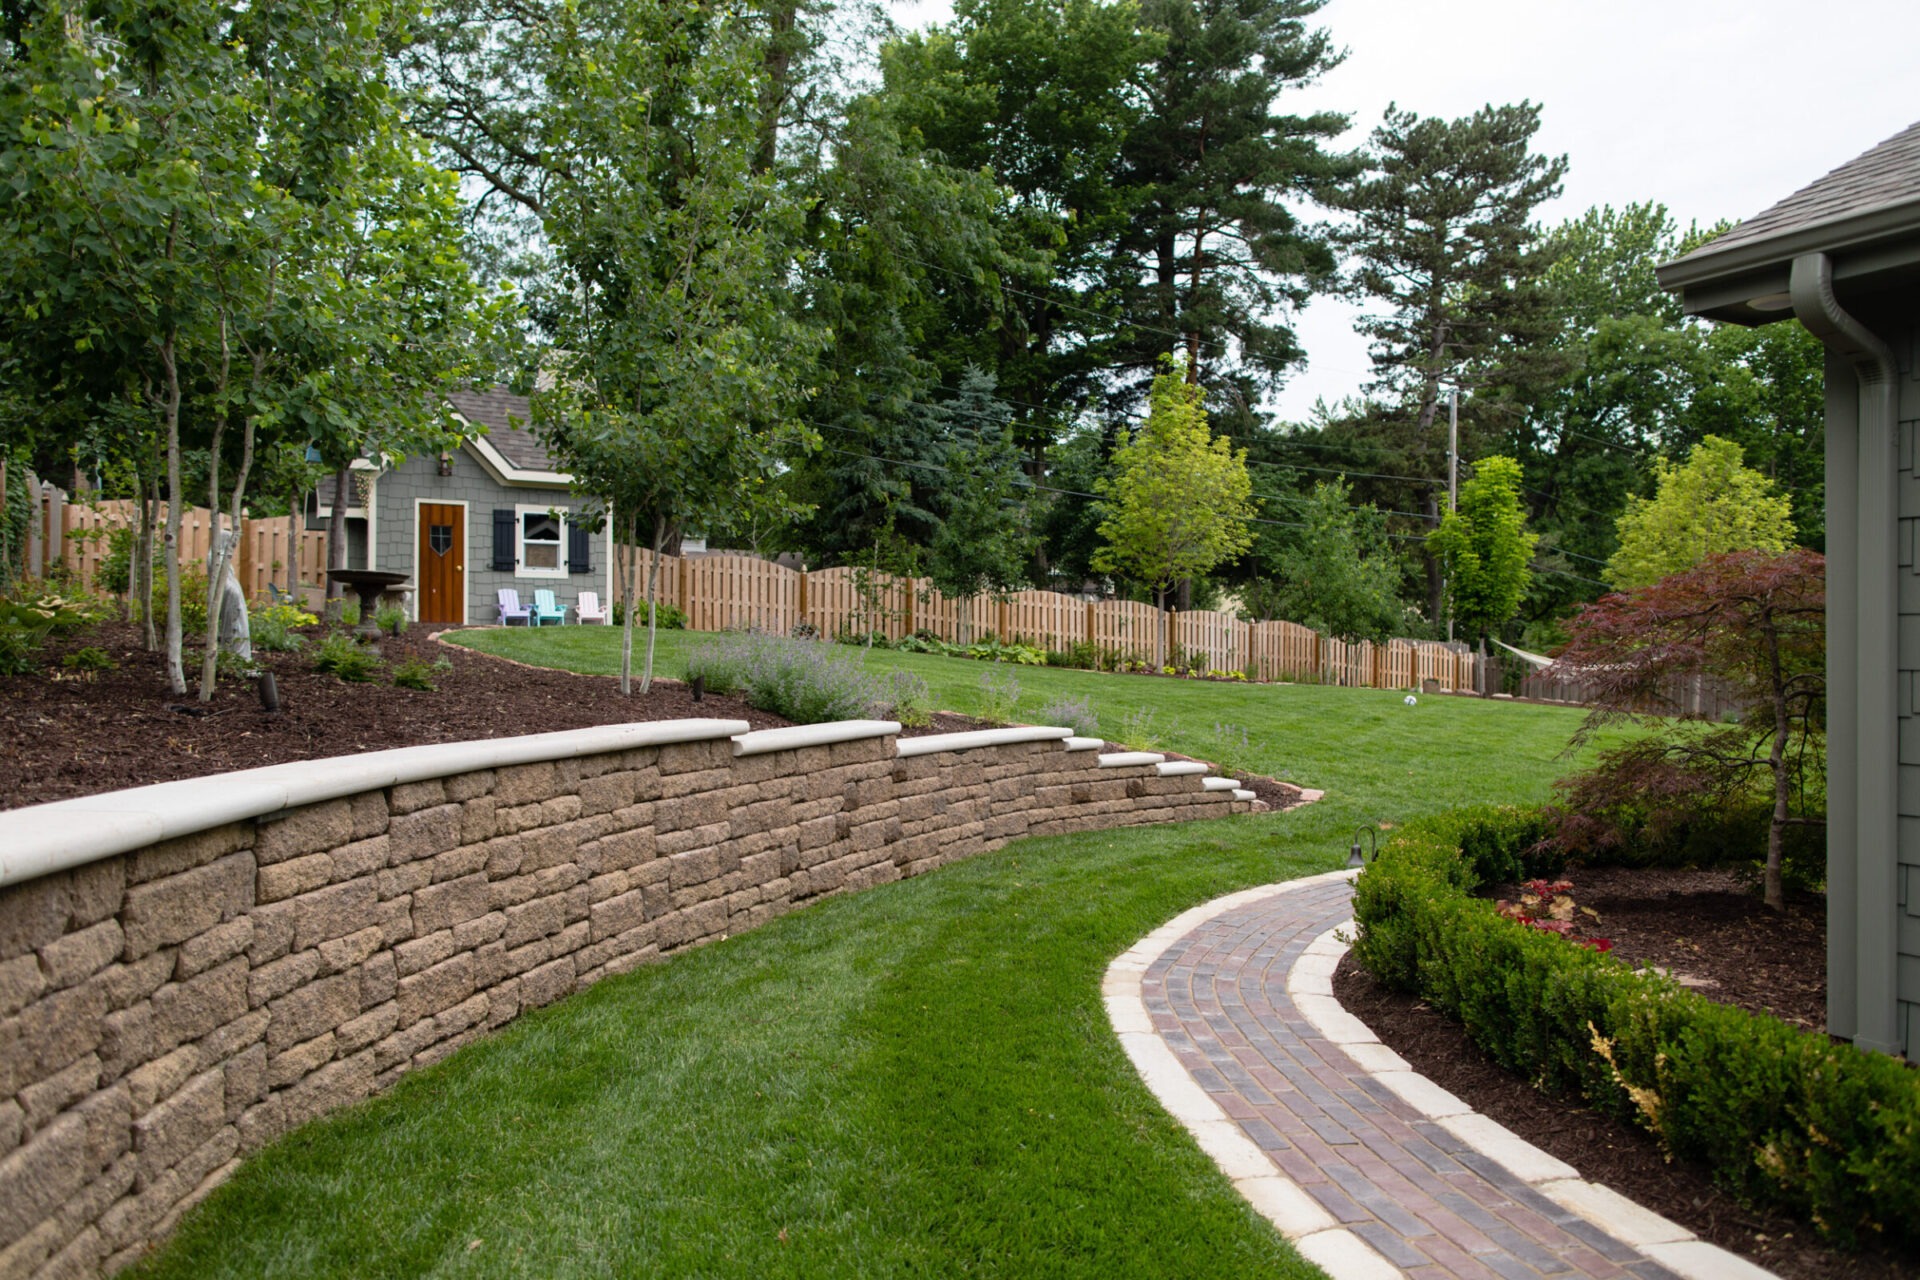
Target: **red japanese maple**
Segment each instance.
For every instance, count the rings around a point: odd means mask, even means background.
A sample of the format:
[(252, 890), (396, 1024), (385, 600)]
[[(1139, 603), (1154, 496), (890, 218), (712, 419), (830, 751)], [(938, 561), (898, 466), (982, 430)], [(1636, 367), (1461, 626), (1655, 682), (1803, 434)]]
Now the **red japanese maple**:
[[(1802, 548), (1783, 554), (1749, 551), (1721, 554), (1642, 589), (1609, 595), (1583, 609), (1571, 622), (1572, 641), (1556, 660), (1555, 672), (1588, 684), (1593, 707), (1572, 745), (1579, 746), (1600, 728), (1623, 721), (1648, 723), (1653, 732), (1603, 753), (1598, 768), (1562, 782), (1564, 837), (1574, 844), (1619, 838), (1606, 816), (1631, 808), (1654, 827), (1734, 801), (1765, 781), (1773, 798), (1763, 891), (1769, 908), (1785, 911), (1782, 869), (1785, 830), (1795, 823), (1821, 821), (1796, 809), (1810, 761), (1817, 766), (1824, 692), (1824, 556)], [(1746, 709), (1735, 725), (1705, 731), (1668, 695), (1678, 675), (1706, 675), (1729, 689)]]

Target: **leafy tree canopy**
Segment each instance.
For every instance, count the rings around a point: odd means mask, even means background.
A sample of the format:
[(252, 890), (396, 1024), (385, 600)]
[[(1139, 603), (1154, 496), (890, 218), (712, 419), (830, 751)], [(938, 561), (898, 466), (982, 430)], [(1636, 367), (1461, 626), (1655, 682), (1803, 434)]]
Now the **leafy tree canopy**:
[(1473, 476), (1461, 485), (1457, 509), (1447, 513), (1428, 542), (1445, 566), (1447, 589), (1455, 620), (1470, 634), (1484, 635), (1495, 630), (1515, 615), (1531, 579), (1530, 563), (1538, 536), (1525, 528), (1526, 512), (1520, 494), (1521, 467), (1512, 458), (1492, 457), (1476, 463)]
[(1406, 632), (1406, 611), (1398, 597), (1400, 567), (1388, 547), (1381, 515), (1369, 505), (1353, 506), (1345, 479), (1317, 483), (1297, 514), (1307, 527), (1292, 533), (1270, 564), (1272, 587), (1259, 593), (1264, 614), (1313, 628), (1348, 642), (1363, 640), (1381, 641)]
[(1656, 461), (1657, 494), (1651, 498), (1631, 497), (1618, 523), (1619, 548), (1607, 565), (1607, 578), (1616, 589), (1629, 590), (1648, 585), (1722, 552), (1755, 549), (1779, 554), (1791, 546), (1793, 534), (1791, 503), (1765, 476), (1744, 466), (1740, 445), (1710, 435), (1692, 450), (1686, 462), (1677, 466), (1663, 459)]
[(1166, 591), (1177, 580), (1205, 573), (1247, 549), (1251, 542), (1247, 523), (1254, 514), (1245, 450), (1235, 450), (1229, 441), (1210, 436), (1202, 387), (1189, 381), (1184, 360), (1176, 357), (1152, 385), (1148, 420), (1113, 454), (1114, 477), (1101, 483), (1105, 517), (1099, 528), (1105, 544), (1092, 562), (1097, 571), (1126, 573), (1155, 589), (1164, 608)]

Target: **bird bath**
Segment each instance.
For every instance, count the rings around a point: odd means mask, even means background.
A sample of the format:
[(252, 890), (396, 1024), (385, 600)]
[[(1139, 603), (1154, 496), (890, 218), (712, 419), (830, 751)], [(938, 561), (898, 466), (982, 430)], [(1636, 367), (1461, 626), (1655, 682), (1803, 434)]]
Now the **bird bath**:
[(377, 643), (380, 632), (375, 620), (381, 596), (388, 590), (406, 581), (410, 575), (401, 572), (368, 570), (351, 570), (335, 569), (327, 571), (329, 579), (340, 584), (356, 593), (360, 600), (360, 620), (353, 632), (356, 640), (378, 652)]

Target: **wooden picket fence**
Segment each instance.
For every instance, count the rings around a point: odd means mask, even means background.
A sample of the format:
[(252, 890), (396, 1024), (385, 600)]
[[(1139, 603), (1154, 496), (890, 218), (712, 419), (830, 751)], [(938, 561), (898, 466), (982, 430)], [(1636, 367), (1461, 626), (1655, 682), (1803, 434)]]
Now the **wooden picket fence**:
[[(81, 589), (93, 591), (110, 553), (109, 536), (114, 529), (138, 527), (139, 503), (133, 500), (74, 501), (59, 487), (29, 475), (29, 490), (36, 509), (29, 521), (23, 569), (27, 577), (44, 577), (57, 568)], [(270, 583), (283, 590), (300, 589), (310, 602), (318, 601), (326, 567), (326, 538), (324, 532), (290, 528), (285, 517), (242, 518), (235, 575), (250, 598), (265, 599)], [(182, 508), (178, 561), (184, 568), (206, 567), (216, 519), (206, 507)], [(167, 504), (159, 503), (155, 515), (156, 544), (167, 517)], [(290, 580), (288, 566), (294, 562), (297, 572)]]
[[(750, 628), (786, 635), (805, 623), (821, 638), (872, 631), (895, 641), (922, 630), (953, 643), (991, 638), (1065, 652), (1081, 645), (1117, 658), (1154, 662), (1178, 652), (1189, 665), (1244, 673), (1261, 681), (1290, 680), (1387, 689), (1474, 690), (1476, 659), (1437, 643), (1405, 640), (1346, 644), (1289, 622), (1248, 623), (1221, 611), (1165, 611), (1144, 602), (1086, 599), (1041, 589), (960, 600), (945, 597), (926, 578), (908, 578), (847, 567), (797, 571), (753, 556), (660, 557), (659, 599), (682, 609), (695, 630)], [(92, 589), (107, 558), (109, 532), (138, 524), (138, 504), (131, 500), (72, 502), (57, 486), (29, 477), (39, 511), (29, 524), (24, 571), (33, 578), (60, 566), (82, 588)], [(250, 597), (265, 598), (269, 583), (287, 589), (289, 561), (297, 561), (297, 585), (315, 603), (325, 575), (325, 534), (300, 528), (291, 540), (288, 520), (276, 517), (243, 520), (236, 574)], [(183, 509), (179, 559), (183, 566), (205, 565), (216, 521), (207, 508)], [(636, 597), (643, 594), (650, 553), (641, 549), (631, 555)]]
[[(953, 643), (991, 638), (1062, 651), (1083, 645), (1119, 658), (1151, 662), (1177, 649), (1190, 664), (1226, 671), (1245, 671), (1254, 679), (1307, 681), (1355, 687), (1457, 691), (1474, 689), (1475, 658), (1434, 642), (1395, 640), (1382, 644), (1346, 644), (1290, 622), (1249, 623), (1222, 611), (1166, 611), (1142, 602), (1085, 599), (1047, 590), (1024, 590), (999, 599), (980, 595), (964, 601), (943, 596), (926, 578), (909, 578), (844, 566), (812, 571), (794, 570), (753, 556), (661, 557), (658, 598), (685, 611), (689, 626), (700, 631), (743, 626), (786, 635), (804, 622), (820, 638), (875, 632), (894, 642), (921, 630)], [(642, 596), (650, 553), (641, 550), (632, 556), (635, 597)]]

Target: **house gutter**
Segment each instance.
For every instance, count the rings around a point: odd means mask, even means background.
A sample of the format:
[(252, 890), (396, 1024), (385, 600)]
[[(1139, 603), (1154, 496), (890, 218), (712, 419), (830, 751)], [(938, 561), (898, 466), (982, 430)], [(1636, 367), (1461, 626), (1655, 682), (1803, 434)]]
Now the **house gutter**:
[[(1897, 1053), (1897, 938), (1898, 742), (1897, 365), (1887, 343), (1839, 304), (1834, 292), (1832, 261), (1824, 252), (1806, 252), (1792, 259), (1789, 284), (1792, 312), (1828, 351), (1827, 509), (1828, 903), (1828, 1030), (1865, 1048)], [(1845, 395), (1844, 370), (1851, 369), (1855, 387)]]

